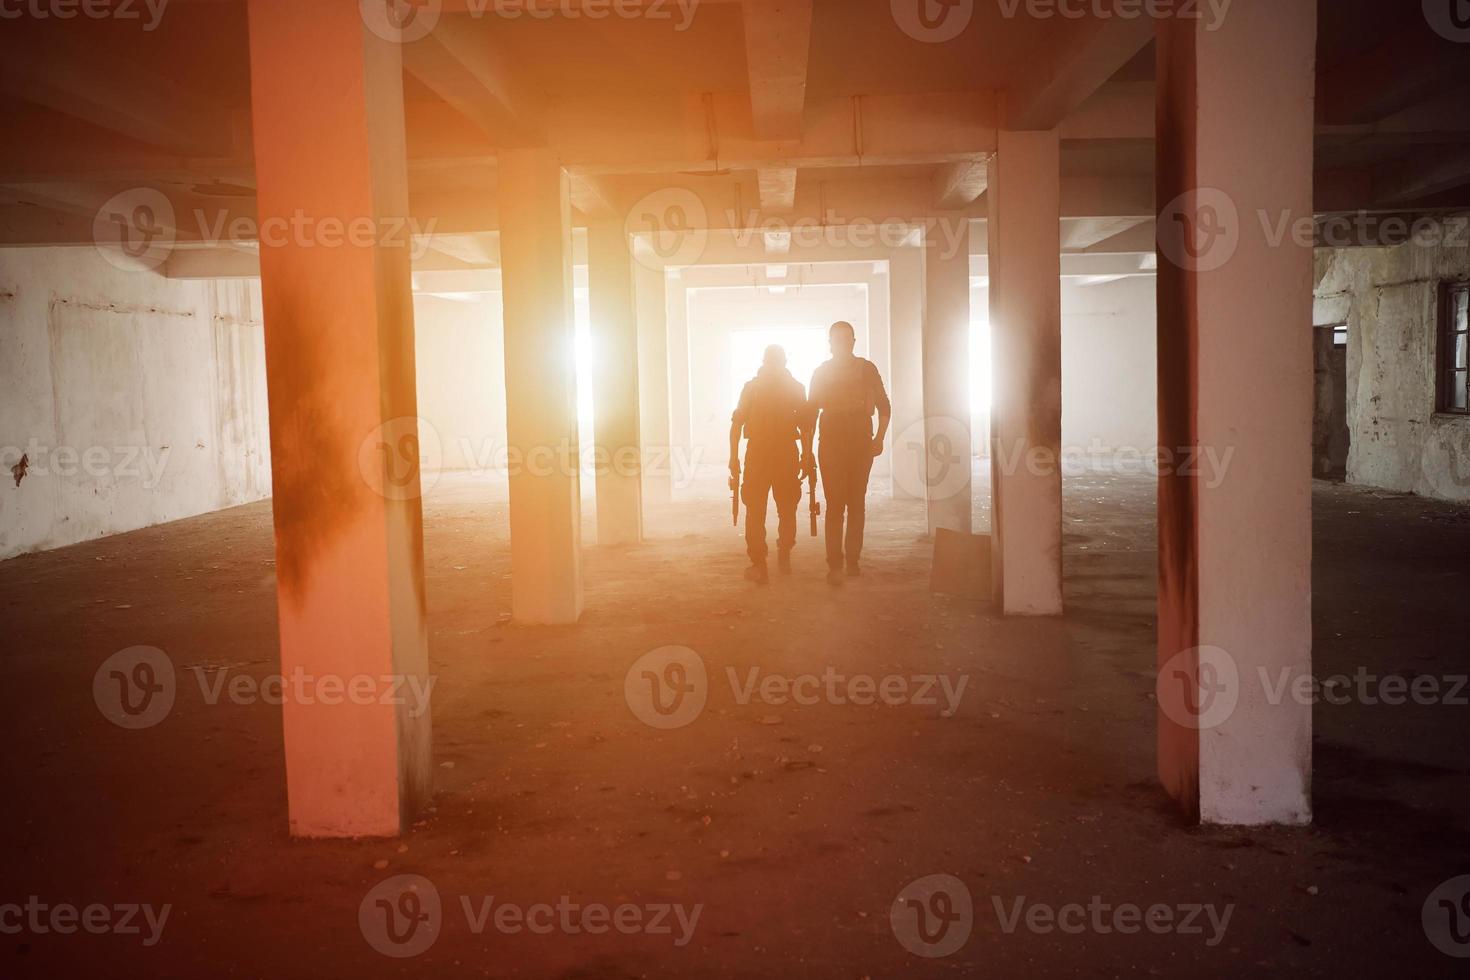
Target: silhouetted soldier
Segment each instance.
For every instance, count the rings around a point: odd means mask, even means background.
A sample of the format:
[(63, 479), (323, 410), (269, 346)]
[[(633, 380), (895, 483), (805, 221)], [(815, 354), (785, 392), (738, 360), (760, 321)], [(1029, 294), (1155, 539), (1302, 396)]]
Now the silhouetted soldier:
[(778, 567), (784, 572), (790, 572), (790, 554), (797, 537), (797, 508), (800, 501), (802, 475), (812, 467), (811, 432), (803, 428), (806, 412), (805, 388), (787, 370), (785, 349), (774, 345), (765, 350), (763, 364), (755, 378), (744, 386), (732, 418), (730, 434), (730, 471), (733, 479), (741, 479), (739, 447), (743, 431), (747, 446), (741, 496), (746, 508), (746, 542), (751, 564), (745, 576), (758, 584), (768, 582), (765, 520), (768, 498), (774, 496), (778, 514)]
[[(819, 434), (818, 454), (826, 506), (825, 537), (829, 583), (841, 584), (846, 576), (859, 576), (865, 524), (865, 496), (874, 457), (881, 454), (891, 417), (891, 405), (878, 370), (872, 362), (854, 355), (855, 331), (851, 324), (840, 320), (829, 329), (829, 342), (833, 357), (817, 368), (811, 382), (808, 428), (815, 426)], [(875, 435), (872, 420), (876, 411), (878, 424)]]

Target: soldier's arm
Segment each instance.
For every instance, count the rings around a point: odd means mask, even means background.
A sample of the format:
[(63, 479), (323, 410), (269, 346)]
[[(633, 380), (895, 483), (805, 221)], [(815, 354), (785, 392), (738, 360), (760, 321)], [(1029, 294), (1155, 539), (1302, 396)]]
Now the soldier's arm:
[(805, 388), (798, 385), (802, 394), (801, 400), (798, 408), (798, 430), (802, 449), (803, 459), (810, 457), (813, 451), (815, 414)]
[(743, 389), (737, 406), (732, 416), (729, 438), (730, 450), (729, 467), (731, 474), (738, 474), (740, 470), (739, 448), (743, 430), (748, 415), (749, 387)]
[(807, 393), (806, 398), (801, 405), (801, 414), (797, 429), (801, 434), (801, 463), (809, 476), (816, 469), (816, 458), (811, 451), (811, 446), (816, 439), (817, 431), (817, 415), (822, 409), (822, 371), (820, 367), (811, 376), (811, 391)]
[(878, 427), (875, 440), (880, 446), (884, 441), (891, 422), (892, 409), (890, 400), (887, 394), (880, 374), (876, 366), (870, 363), (872, 382), (875, 388), (874, 395), (878, 416)]

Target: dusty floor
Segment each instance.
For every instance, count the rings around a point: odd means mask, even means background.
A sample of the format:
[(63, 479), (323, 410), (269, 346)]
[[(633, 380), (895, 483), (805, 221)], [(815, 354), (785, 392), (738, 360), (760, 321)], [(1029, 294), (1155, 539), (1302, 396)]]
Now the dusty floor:
[[(646, 547), (586, 551), (587, 615), (578, 628), (524, 629), (501, 625), (509, 590), (504, 509), (477, 486), (449, 481), (426, 503), (437, 791), (433, 812), (402, 841), (304, 842), (287, 839), (279, 710), (266, 704), (207, 703), (187, 666), (210, 665), (262, 679), (276, 668), (270, 506), (258, 505), (0, 564), (7, 722), (5, 852), (0, 902), (170, 904), (161, 941), (149, 949), (139, 935), (0, 934), (0, 976), (336, 977), (341, 976), (988, 976), (1462, 975), (1463, 966), (1433, 949), (1420, 925), (1421, 906), (1435, 885), (1470, 870), (1469, 708), (1457, 705), (1317, 707), (1316, 826), (1303, 830), (1203, 830), (1183, 825), (1154, 782), (1152, 483), (1092, 475), (1068, 483), (1067, 615), (1063, 621), (1006, 621), (963, 601), (929, 595), (921, 510), (913, 504), (875, 503), (865, 577), (837, 591), (824, 584), (819, 547), (803, 536), (794, 577), (761, 591), (739, 580), (744, 558), (722, 501), (677, 504), (655, 515)], [(1316, 490), (1317, 673), (1466, 674), (1470, 510), (1322, 484)], [(943, 675), (969, 681), (953, 718), (930, 706), (738, 704), (725, 668), (798, 674)], [(490, 895), (498, 904), (702, 905), (691, 942), (664, 935), (474, 932), (475, 916)], [(1203, 935), (1004, 931), (994, 901), (1007, 913), (1022, 905), (1234, 906), (1222, 942)], [(137, 643), (162, 647), (180, 669), (177, 702), (165, 722), (141, 732), (113, 727), (93, 704), (92, 675), (109, 654)], [(671, 643), (695, 648), (711, 671), (709, 705), (693, 725), (668, 733), (639, 723), (624, 700), (624, 674), (643, 653)], [(922, 961), (901, 947), (890, 927), (889, 906), (910, 881), (940, 872), (962, 878), (975, 900), (974, 934), (953, 957)], [(359, 907), (375, 884), (400, 873), (426, 876), (443, 900), (438, 941), (414, 960), (380, 956), (359, 926)]]

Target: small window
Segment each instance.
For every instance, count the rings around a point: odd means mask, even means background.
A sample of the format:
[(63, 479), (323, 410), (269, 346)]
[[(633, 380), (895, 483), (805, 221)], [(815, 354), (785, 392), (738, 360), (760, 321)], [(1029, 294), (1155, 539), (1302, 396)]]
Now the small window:
[(1449, 283), (1442, 287), (1440, 309), (1439, 380), (1439, 412), (1455, 414), (1470, 414), (1470, 366), (1467, 362), (1467, 350), (1470, 346), (1470, 283)]
[(1346, 325), (1333, 328), (1333, 339), (1334, 347), (1341, 348), (1345, 348), (1348, 344), (1348, 329)]

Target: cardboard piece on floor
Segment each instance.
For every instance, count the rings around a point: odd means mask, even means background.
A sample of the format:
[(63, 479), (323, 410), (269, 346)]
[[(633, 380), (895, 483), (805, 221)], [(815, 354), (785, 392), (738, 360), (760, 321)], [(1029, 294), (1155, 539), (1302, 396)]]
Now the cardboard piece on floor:
[(987, 535), (970, 534), (939, 528), (935, 533), (933, 559), (930, 584), (931, 592), (984, 600), (991, 598), (991, 538)]

